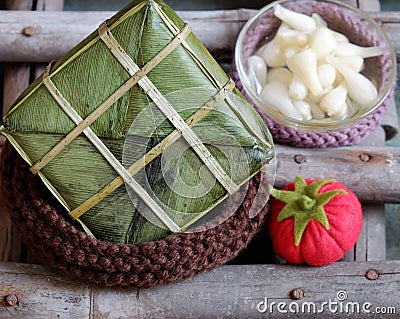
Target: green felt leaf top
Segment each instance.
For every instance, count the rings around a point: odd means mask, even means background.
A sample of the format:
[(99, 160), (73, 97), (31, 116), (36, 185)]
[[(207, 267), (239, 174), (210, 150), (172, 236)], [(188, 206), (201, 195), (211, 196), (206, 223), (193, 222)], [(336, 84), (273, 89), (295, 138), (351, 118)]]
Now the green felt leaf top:
[(329, 224), (324, 207), (332, 198), (339, 194), (347, 194), (347, 192), (343, 190), (335, 190), (327, 192), (318, 193), (322, 186), (336, 181), (332, 179), (325, 179), (317, 180), (307, 185), (306, 181), (301, 177), (296, 177), (294, 184), (295, 188), (294, 191), (290, 191), (271, 189), (271, 195), (282, 202), (287, 203), (277, 217), (277, 221), (280, 222), (289, 218), (294, 218), (294, 225), (295, 245), (297, 246), (301, 243), (302, 236), (308, 224), (312, 220), (317, 220), (325, 229), (329, 230)]

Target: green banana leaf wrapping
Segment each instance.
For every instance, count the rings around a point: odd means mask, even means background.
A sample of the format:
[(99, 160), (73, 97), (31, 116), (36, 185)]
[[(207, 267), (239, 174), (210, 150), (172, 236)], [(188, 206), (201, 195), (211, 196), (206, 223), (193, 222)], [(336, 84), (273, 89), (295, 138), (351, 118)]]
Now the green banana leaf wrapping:
[[(107, 31), (141, 70), (150, 64), (153, 68), (137, 78), (142, 81), (125, 90), (88, 126), (126, 171), (144, 159), (147, 163), (140, 165), (132, 174), (134, 179), (171, 221), (183, 231), (205, 216), (231, 193), (205, 164), (205, 160), (195, 150), (183, 131), (176, 130), (175, 122), (160, 109), (160, 100), (169, 103), (185, 122), (237, 188), (244, 184), (274, 157), (274, 150), (271, 137), (265, 123), (231, 83), (229, 78), (191, 31), (180, 37), (186, 25), (162, 0), (146, 1), (135, 1), (106, 21)], [(64, 110), (44, 82), (48, 77), (61, 95), (82, 119), (86, 119), (133, 77), (135, 72), (124, 67), (96, 30), (60, 60), (52, 63), (49, 69), (26, 89), (2, 121), (0, 131), (12, 144), (29, 165), (33, 166), (58, 145), (65, 144), (37, 173), (70, 214), (87, 202), (92, 203), (76, 217), (85, 230), (97, 238), (117, 243), (132, 243), (166, 238), (173, 231), (147, 203), (139, 193), (130, 187), (95, 145), (86, 129), (67, 143), (63, 142), (78, 124)], [(153, 58), (177, 37), (180, 43), (154, 63)], [(116, 180), (117, 186), (99, 200), (95, 197)], [(159, 98), (153, 97), (143, 78), (157, 88)], [(156, 153), (149, 157), (149, 152)]]

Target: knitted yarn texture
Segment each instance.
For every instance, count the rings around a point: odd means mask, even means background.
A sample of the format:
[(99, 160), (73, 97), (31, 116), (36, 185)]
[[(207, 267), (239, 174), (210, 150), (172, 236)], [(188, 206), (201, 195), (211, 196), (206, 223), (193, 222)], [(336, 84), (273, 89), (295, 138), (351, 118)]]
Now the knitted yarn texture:
[[(280, 220), (279, 216), (286, 205), (290, 205), (288, 211), (293, 212), (299, 209), (294, 205), (295, 201), (285, 203), (275, 198), (272, 200), (270, 212), (269, 229), (274, 251), (281, 257), (293, 264), (307, 264), (315, 266), (323, 266), (334, 262), (343, 257), (345, 253), (354, 247), (362, 228), (362, 207), (356, 195), (339, 182), (332, 180), (308, 180), (303, 180), (308, 186), (300, 189), (300, 194), (312, 196), (316, 201), (313, 208), (299, 210), (299, 215)], [(307, 224), (298, 243), (295, 242), (297, 229), (303, 220), (307, 220)], [(326, 225), (316, 214), (316, 207), (320, 202), (324, 203), (322, 207), (326, 220)], [(288, 184), (281, 189), (289, 194), (295, 194), (297, 177), (296, 182)], [(318, 185), (315, 190), (318, 194), (312, 194), (310, 185)], [(308, 191), (301, 191), (308, 187)], [(302, 185), (297, 184), (297, 188)], [(321, 199), (325, 195), (329, 196)]]
[[(278, 123), (266, 115), (251, 99), (244, 89), (239, 77), (235, 62), (233, 62), (231, 75), (239, 89), (253, 105), (267, 123), (275, 142), (301, 147), (329, 147), (353, 145), (358, 144), (370, 134), (381, 122), (386, 112), (394, 93), (394, 85), (387, 97), (375, 111), (353, 125), (347, 128), (323, 132), (311, 132), (296, 130)], [(352, 17), (339, 8), (335, 7), (328, 3), (323, 3), (316, 1), (308, 1), (304, 3), (287, 4), (288, 9), (301, 9), (300, 11), (309, 15), (313, 13), (317, 13), (324, 17), (330, 27), (342, 33), (346, 33), (346, 30), (352, 30), (351, 39), (360, 45), (365, 46), (379, 46), (379, 42), (371, 33), (368, 29), (364, 27), (361, 21)], [(248, 59), (256, 50), (258, 45), (265, 37), (274, 33), (279, 24), (277, 19), (272, 17), (266, 17), (252, 30), (243, 46), (245, 51), (244, 56)], [(384, 88), (385, 84), (388, 83), (391, 71), (393, 67), (391, 57), (389, 50), (385, 50), (384, 54), (375, 58), (376, 63), (375, 67), (378, 72), (379, 83), (378, 90), (380, 93)]]
[[(94, 239), (78, 229), (65, 218), (62, 209), (37, 177), (30, 173), (27, 165), (7, 142), (2, 152), (0, 172), (2, 190), (6, 201), (10, 209), (10, 215), (12, 222), (20, 232), (23, 239), (44, 263), (69, 275), (97, 284), (107, 286), (131, 286), (139, 288), (148, 288), (188, 278), (224, 264), (235, 257), (250, 241), (253, 236), (259, 231), (265, 220), (268, 210), (268, 187), (260, 182), (262, 172), (250, 180), (248, 188), (244, 187), (225, 201), (223, 211), (237, 210), (232, 216), (214, 228), (194, 233), (184, 233), (173, 235), (163, 240), (133, 244), (114, 244)], [(249, 209), (256, 205), (260, 213), (253, 218), (249, 218)], [(246, 192), (243, 200), (243, 192)]]

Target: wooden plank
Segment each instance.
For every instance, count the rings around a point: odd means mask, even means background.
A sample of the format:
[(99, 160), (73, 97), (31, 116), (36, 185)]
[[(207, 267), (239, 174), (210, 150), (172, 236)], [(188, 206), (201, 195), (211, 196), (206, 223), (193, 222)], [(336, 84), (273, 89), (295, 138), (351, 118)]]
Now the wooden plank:
[(389, 140), (393, 138), (398, 134), (399, 130), (399, 126), (397, 110), (395, 103), (395, 99), (393, 99), (389, 105), (387, 113), (384, 118), (381, 124), (385, 132), (385, 140)]
[(357, 0), (357, 5), (356, 5), (358, 8), (367, 12), (379, 12), (381, 9), (380, 1), (378, 0)]
[(62, 11), (64, 7), (64, 0), (37, 0), (36, 9), (36, 11)]
[[(382, 203), (363, 203), (363, 223), (362, 230), (355, 247), (353, 251), (354, 255), (354, 261), (369, 261), (386, 260), (386, 246), (385, 223), (385, 205)], [(360, 147), (382, 147), (385, 143), (386, 136), (383, 127), (378, 127), (369, 137), (360, 144)]]
[[(392, 22), (390, 22), (385, 19), (386, 15), (386, 12), (385, 15), (377, 14), (372, 15), (376, 17), (381, 24), (382, 29), (387, 33), (391, 41), (394, 48), (397, 59), (398, 60), (400, 60), (400, 24), (399, 19), (396, 20)], [(395, 16), (400, 17), (400, 12), (391, 12), (391, 13), (387, 15), (390, 17)]]
[(33, 8), (33, 0), (7, 0), (5, 1), (6, 5), (6, 8), (9, 10), (32, 10)]
[[(0, 16), (0, 42), (4, 45), (0, 46), (0, 61), (16, 62), (47, 62), (62, 56), (98, 27), (100, 23), (114, 14), (114, 12), (64, 12), (60, 13), (46, 12), (15, 12), (1, 11)], [(235, 10), (207, 11), (182, 11), (177, 13), (192, 26), (193, 31), (218, 60), (231, 59), (237, 36), (242, 26), (256, 11), (243, 9)], [(379, 21), (387, 32), (393, 43), (398, 57), (400, 56), (400, 28), (399, 13), (391, 12), (370, 13)], [(34, 31), (34, 35), (30, 36), (23, 35), (23, 30), (27, 27), (31, 27)]]
[(382, 12), (371, 12), (370, 14), (380, 25), (382, 29), (386, 32), (390, 39), (394, 48), (396, 54), (397, 60), (400, 60), (400, 12), (392, 11), (384, 11)]
[(349, 262), (354, 261), (358, 262), (363, 261), (378, 261), (386, 259), (386, 243), (385, 220), (385, 211), (384, 204), (363, 204), (363, 220), (362, 229), (354, 249), (345, 254), (343, 260)]
[[(381, 260), (385, 260), (386, 254), (385, 222), (385, 208), (383, 203), (375, 204), (367, 204), (363, 203), (363, 223), (361, 233), (354, 248), (344, 256), (344, 261), (362, 261)], [(386, 137), (385, 132), (382, 127), (378, 127), (367, 139), (363, 141), (360, 145), (368, 147), (382, 147), (385, 143), (385, 139)]]
[[(363, 221), (362, 234), (358, 240), (354, 252), (355, 261), (378, 261), (386, 259), (386, 242), (385, 219), (385, 205), (382, 203), (363, 203), (362, 207), (363, 209)], [(383, 127), (379, 127), (361, 143), (361, 146), (377, 147), (381, 147), (385, 145), (386, 137), (386, 133)]]
[(275, 187), (281, 187), (292, 180), (298, 175), (310, 178), (333, 178), (339, 180), (350, 189), (354, 191), (361, 201), (368, 202), (386, 202), (399, 203), (400, 185), (400, 149), (395, 147), (376, 147), (358, 146), (338, 148), (322, 149), (305, 149), (290, 147), (276, 144), (277, 169), (275, 183)]
[(4, 85), (3, 108), (3, 116), (8, 112), (9, 107), (13, 104), (16, 99), (29, 84), (30, 70), (30, 65), (27, 63), (19, 64), (15, 63), (11, 63), (6, 66), (4, 73)]
[[(6, 207), (0, 197), (0, 261), (11, 261), (16, 262), (25, 261), (36, 262), (36, 258), (30, 254), (22, 243), (18, 231), (12, 225), (9, 219)], [(36, 75), (37, 71), (41, 71), (43, 67), (36, 68), (36, 65), (25, 63), (14, 63), (6, 65), (4, 76), (3, 115), (7, 112), (9, 108), (15, 100), (28, 85), (31, 79), (31, 73)], [(64, 0), (40, 0), (36, 2), (30, 0), (8, 1), (7, 8), (11, 10), (62, 10), (64, 4)]]
[(8, 213), (4, 203), (4, 198), (0, 194), (0, 261), (5, 261), (20, 262), (21, 258), (21, 239), (18, 231), (12, 226), (10, 221), (8, 217)]
[(367, 235), (368, 229), (368, 225), (369, 221), (368, 220), (369, 215), (370, 214), (367, 213), (363, 214), (363, 220), (362, 229), (356, 245), (354, 249), (354, 259), (352, 260), (347, 260), (350, 261), (367, 261), (368, 259), (368, 255), (367, 251), (368, 245), (368, 233)]
[[(365, 268), (365, 263), (338, 263), (331, 266), (314, 269), (307, 267), (294, 267), (285, 265), (251, 266), (226, 269), (214, 271), (206, 275), (170, 288), (159, 289), (155, 291), (141, 291), (137, 301), (130, 300), (130, 304), (139, 304), (141, 313), (132, 311), (136, 318), (143, 318), (151, 316), (150, 312), (144, 312), (146, 308), (154, 308), (156, 316), (162, 314), (164, 318), (171, 318), (183, 316), (187, 318), (260, 318), (261, 314), (256, 309), (258, 304), (268, 298), (269, 302), (275, 302), (274, 312), (266, 311), (265, 317), (272, 318), (287, 318), (288, 314), (277, 311), (276, 304), (282, 302), (287, 305), (294, 301), (289, 299), (289, 294), (292, 289), (301, 287), (305, 292), (305, 297), (296, 303), (301, 304), (312, 302), (321, 306), (322, 302), (338, 301), (337, 296), (339, 291), (345, 291), (348, 297), (344, 304), (346, 308), (346, 302), (357, 302), (361, 304), (371, 302), (375, 306), (382, 303), (386, 306), (398, 307), (397, 297), (393, 296), (391, 301), (378, 297), (383, 291), (383, 282), (370, 282), (363, 276), (365, 272), (371, 265)], [(334, 313), (327, 311), (318, 314), (318, 318), (333, 318), (344, 317), (343, 314)], [(111, 309), (110, 313), (116, 313), (110, 318), (118, 318), (117, 316), (122, 314), (122, 318), (128, 317), (123, 313), (113, 312), (117, 309), (108, 302), (101, 310)], [(398, 294), (394, 289), (399, 283), (391, 282), (394, 286), (383, 295)], [(296, 317), (315, 317), (314, 313), (298, 313)], [(128, 296), (120, 295), (120, 300), (128, 302)], [(365, 313), (353, 316), (362, 318), (366, 317)], [(385, 269), (385, 264), (379, 264), (380, 269)], [(108, 298), (103, 298), (103, 305)], [(169, 294), (175, 298), (168, 298)], [(285, 311), (289, 312), (287, 306)], [(107, 291), (102, 293), (107, 295)]]
[[(1, 233), (0, 238), (0, 261), (5, 261), (20, 262), (23, 258), (23, 245), (19, 233), (10, 221), (8, 214), (8, 210), (2, 198), (0, 198), (0, 229)], [(27, 63), (22, 64), (12, 63), (5, 66), (4, 77), (3, 114), (7, 113), (9, 108), (15, 100), (28, 85), (30, 78), (30, 65)], [(33, 9), (33, 2), (30, 0), (20, 0), (16, 1), (7, 1), (6, 4), (8, 10), (29, 10)]]
[(366, 254), (366, 259), (363, 260), (372, 261), (377, 261), (386, 260), (386, 240), (385, 217), (385, 211), (381, 204), (369, 204), (363, 206), (363, 214), (366, 218), (368, 222), (366, 224), (366, 241), (367, 245)]
[[(293, 180), (296, 176), (300, 175), (309, 178), (333, 178), (340, 181), (355, 193), (361, 201), (365, 202), (386, 203), (399, 203), (400, 185), (400, 148), (394, 147), (381, 147), (359, 146), (324, 149), (305, 149), (279, 145), (275, 145), (277, 162), (276, 167), (275, 187), (281, 187)], [(363, 161), (369, 159), (366, 163)]]
[[(13, 13), (3, 10), (0, 21), (0, 39), (4, 44), (13, 42), (14, 46), (10, 51), (16, 51), (15, 43), (18, 43), (18, 52), (12, 52), (13, 57), (6, 57), (4, 49), (0, 49), (0, 61), (14, 61), (47, 62), (59, 58), (97, 28), (100, 23), (114, 14), (114, 12), (64, 12), (55, 14), (50, 12), (17, 12)], [(237, 35), (243, 23), (249, 18), (250, 14), (254, 14), (254, 10), (239, 10), (195, 12), (181, 12), (183, 19), (189, 22), (202, 42), (208, 42), (209, 49), (215, 53), (229, 51), (231, 56), (233, 46)], [(36, 31), (33, 36), (25, 36), (22, 31), (28, 27)]]
[(5, 7), (9, 10), (26, 10), (31, 11), (29, 10), (38, 11), (62, 11), (64, 7), (64, 0), (37, 0), (36, 3), (32, 0), (6, 0), (5, 3), (6, 3)]
[[(300, 311), (293, 317), (304, 318), (314, 318), (316, 314), (307, 312), (309, 303), (315, 303), (320, 308), (331, 300), (331, 307), (337, 306), (337, 312), (330, 311), (328, 305), (323, 307), (324, 311), (318, 314), (318, 318), (337, 318), (346, 316), (346, 309), (350, 313), (358, 303), (360, 307), (360, 313), (352, 313), (352, 318), (366, 318), (366, 314), (361, 306), (368, 302), (372, 304), (365, 310), (376, 311), (377, 307), (397, 313), (384, 315), (384, 318), (398, 318), (400, 307), (399, 291), (400, 287), (400, 261), (386, 261), (384, 262), (364, 262), (354, 263), (340, 262), (319, 268), (303, 266), (277, 265), (266, 265), (224, 266), (188, 280), (162, 287), (147, 290), (125, 289), (104, 289), (73, 280), (54, 272), (43, 266), (7, 263), (0, 263), (0, 299), (12, 293), (17, 296), (19, 303), (16, 307), (7, 307), (3, 301), (0, 307), (0, 317), (6, 319), (11, 318), (28, 319), (45, 318), (85, 318), (98, 319), (105, 318), (112, 319), (137, 318), (259, 318), (263, 317), (274, 318), (287, 318), (288, 314), (279, 312), (277, 306), (279, 302), (285, 303), (285, 309), (289, 311), (290, 293), (294, 288), (302, 288), (305, 296), (296, 302), (300, 305)], [(260, 313), (256, 306), (267, 299), (273, 312)], [(342, 309), (338, 298), (338, 292), (345, 292), (348, 296), (342, 303)], [(371, 268), (377, 271), (369, 273), (369, 277), (376, 280), (367, 279), (366, 274)], [(378, 318), (379, 316), (370, 314), (368, 318)], [(304, 313), (301, 312), (302, 306), (306, 307)]]
[(345, 3), (353, 6), (356, 7), (358, 6), (358, 0), (344, 0), (340, 2), (344, 2)]
[(354, 248), (354, 249), (351, 250), (345, 254), (341, 261), (348, 262), (354, 262), (356, 257), (355, 253), (356, 249), (356, 245)]
[[(9, 263), (0, 263), (0, 296), (1, 300), (0, 313), (0, 318), (4, 319), (13, 318), (27, 319), (30, 318), (38, 318), (42, 319), (47, 318), (89, 318), (90, 306), (90, 298), (89, 289), (86, 284), (71, 280), (52, 272), (45, 268), (34, 265)], [(18, 299), (18, 304), (13, 307), (7, 306), (4, 299), (7, 295), (16, 295)]]

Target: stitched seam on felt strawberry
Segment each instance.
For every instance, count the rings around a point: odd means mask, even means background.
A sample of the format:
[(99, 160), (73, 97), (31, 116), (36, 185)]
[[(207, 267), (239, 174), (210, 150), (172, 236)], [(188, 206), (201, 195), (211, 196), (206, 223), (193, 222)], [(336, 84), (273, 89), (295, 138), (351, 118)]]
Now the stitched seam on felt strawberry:
[(301, 177), (299, 176), (295, 178), (293, 191), (278, 190), (271, 187), (270, 192), (274, 198), (286, 204), (277, 217), (277, 221), (280, 222), (289, 218), (294, 218), (294, 236), (295, 246), (299, 245), (305, 230), (311, 220), (315, 220), (321, 224), (326, 230), (329, 230), (329, 222), (324, 209), (324, 205), (328, 203), (332, 198), (340, 194), (349, 194), (343, 190), (335, 190), (327, 192), (318, 193), (322, 186), (336, 181), (333, 179), (323, 179), (317, 180), (307, 185), (306, 181)]

